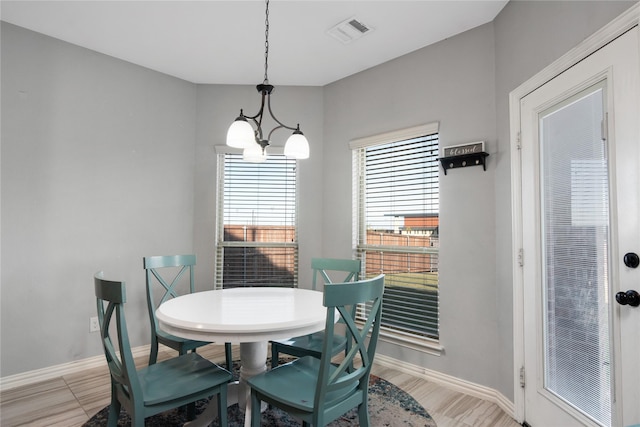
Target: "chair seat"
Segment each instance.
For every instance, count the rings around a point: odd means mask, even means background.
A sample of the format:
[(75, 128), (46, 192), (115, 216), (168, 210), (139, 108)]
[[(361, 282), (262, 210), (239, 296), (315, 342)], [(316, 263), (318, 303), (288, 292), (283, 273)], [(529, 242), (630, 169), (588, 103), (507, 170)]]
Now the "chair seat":
[[(274, 399), (303, 412), (313, 413), (316, 389), (320, 367), (320, 360), (310, 356), (306, 356), (273, 369), (264, 373), (248, 379), (248, 383), (252, 389), (260, 393), (265, 397)], [(325, 398), (327, 403), (343, 400), (357, 389), (357, 382), (350, 388), (328, 393)], [(331, 373), (336, 370), (335, 366), (331, 366)]]
[[(168, 400), (201, 392), (209, 388), (213, 388), (232, 379), (231, 373), (223, 369), (196, 353), (187, 353), (187, 354), (148, 366), (138, 371), (145, 406), (160, 404), (165, 404)], [(176, 390), (180, 390), (177, 397)]]
[[(320, 331), (312, 334), (292, 338), (284, 340), (279, 340), (275, 341), (280, 347), (284, 346), (291, 347), (302, 350), (302, 354), (298, 354), (287, 352), (287, 354), (291, 354), (295, 356), (303, 356), (310, 353), (316, 353), (318, 358), (321, 354), (325, 337), (324, 331)], [(344, 348), (346, 344), (346, 337), (341, 335), (334, 335), (331, 346), (332, 350), (331, 354), (333, 356), (341, 352)]]

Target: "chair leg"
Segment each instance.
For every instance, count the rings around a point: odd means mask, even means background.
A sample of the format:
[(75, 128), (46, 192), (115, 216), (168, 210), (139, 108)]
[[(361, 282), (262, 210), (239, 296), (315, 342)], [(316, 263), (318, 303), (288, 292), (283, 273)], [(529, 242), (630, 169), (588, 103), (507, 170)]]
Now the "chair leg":
[(218, 394), (217, 395), (218, 414), (219, 426), (224, 427), (228, 425), (228, 421), (227, 394), (227, 389), (226, 385), (222, 385)]
[(149, 363), (147, 364), (151, 365), (155, 364), (157, 360), (158, 350), (158, 343), (157, 339), (153, 338), (152, 341), (150, 351)]
[(358, 410), (359, 424), (362, 427), (369, 427), (370, 422), (369, 418), (368, 407), (367, 398), (365, 394), (364, 402), (358, 406)]
[(132, 409), (132, 413), (130, 414), (131, 420), (131, 427), (145, 427), (144, 409), (140, 406), (142, 405), (135, 405), (134, 403), (134, 408)]
[(131, 427), (145, 427), (145, 420), (143, 417), (137, 416), (133, 416), (132, 419)]
[(121, 405), (116, 396), (115, 391), (112, 387), (112, 397), (109, 411), (107, 421), (107, 427), (117, 427)]
[(251, 394), (251, 427), (260, 427), (261, 419), (261, 402), (258, 398), (257, 394), (252, 389)]
[(195, 402), (194, 402), (187, 404), (186, 408), (187, 418), (188, 421), (191, 421), (195, 419)]
[(233, 370), (233, 360), (231, 343), (225, 343), (225, 358), (227, 366), (227, 370), (230, 372), (234, 371)]
[(277, 344), (273, 342), (271, 344), (271, 369), (277, 368), (278, 364), (279, 353), (278, 348), (278, 344)]

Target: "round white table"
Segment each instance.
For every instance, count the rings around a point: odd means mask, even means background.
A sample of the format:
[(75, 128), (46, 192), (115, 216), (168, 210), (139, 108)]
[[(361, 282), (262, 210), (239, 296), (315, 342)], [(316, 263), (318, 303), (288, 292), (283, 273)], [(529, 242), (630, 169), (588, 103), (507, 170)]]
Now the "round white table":
[[(160, 328), (169, 333), (183, 338), (222, 343), (228, 342), (240, 344), (240, 355), (241, 361), (239, 390), (237, 399), (241, 409), (245, 407), (245, 425), (249, 425), (250, 415), (250, 407), (249, 390), (245, 383), (246, 379), (266, 371), (268, 341), (309, 334), (324, 329), (326, 318), (326, 309), (323, 305), (323, 292), (294, 288), (260, 287), (237, 288), (199, 292), (178, 297), (161, 304), (156, 313)], [(230, 390), (230, 401), (233, 401)]]

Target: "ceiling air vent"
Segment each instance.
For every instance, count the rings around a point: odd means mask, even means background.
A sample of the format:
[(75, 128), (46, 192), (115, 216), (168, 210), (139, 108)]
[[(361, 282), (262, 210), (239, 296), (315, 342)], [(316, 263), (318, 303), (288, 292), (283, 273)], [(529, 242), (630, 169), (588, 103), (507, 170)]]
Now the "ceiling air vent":
[(327, 33), (338, 40), (345, 44), (347, 44), (355, 40), (372, 31), (372, 28), (361, 22), (354, 17), (352, 17), (342, 22), (328, 30)]

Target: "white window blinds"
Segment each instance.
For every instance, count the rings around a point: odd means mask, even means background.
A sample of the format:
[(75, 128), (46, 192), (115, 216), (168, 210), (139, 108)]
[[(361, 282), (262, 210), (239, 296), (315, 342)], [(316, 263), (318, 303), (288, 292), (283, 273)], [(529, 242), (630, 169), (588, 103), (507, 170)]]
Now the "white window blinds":
[(371, 277), (381, 273), (385, 274), (385, 293), (383, 305), (383, 328), (386, 333), (409, 336), (421, 339), (438, 339), (438, 305), (439, 169), (438, 157), (439, 145), (437, 126), (416, 128), (398, 133), (393, 133), (353, 142), (354, 158), (356, 210), (355, 229), (357, 254), (362, 261), (366, 277)]
[(297, 246), (296, 161), (281, 155), (270, 155), (265, 163), (249, 163), (242, 160), (242, 154), (219, 154), (218, 177), (218, 208), (216, 280), (216, 286), (225, 288), (255, 286), (295, 286), (297, 282)]

